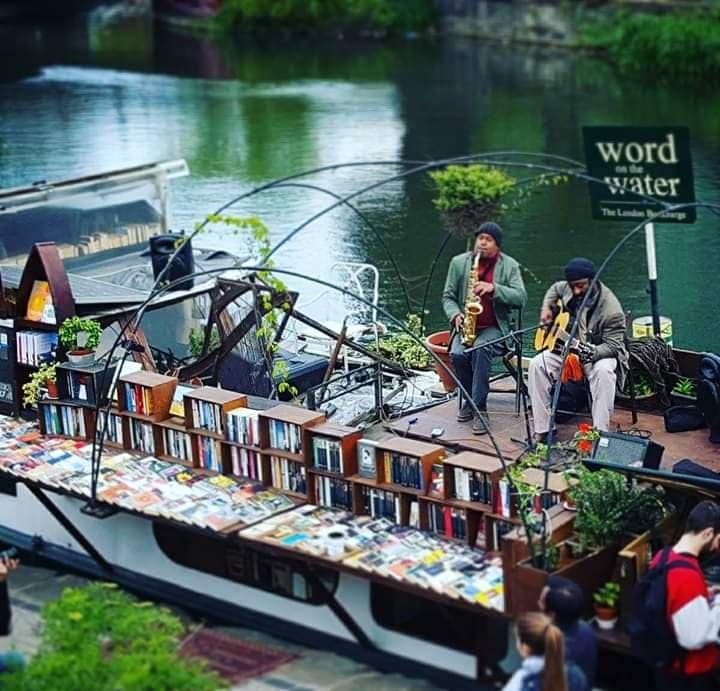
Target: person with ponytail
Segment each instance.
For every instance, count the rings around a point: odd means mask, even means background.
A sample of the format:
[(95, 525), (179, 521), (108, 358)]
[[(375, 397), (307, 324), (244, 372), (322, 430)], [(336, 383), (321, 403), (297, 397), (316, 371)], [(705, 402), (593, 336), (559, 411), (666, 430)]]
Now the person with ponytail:
[(565, 663), (564, 638), (560, 629), (554, 625), (549, 617), (540, 613), (534, 612), (521, 615), (516, 622), (517, 648), (523, 660), (521, 666), (513, 675), (502, 691), (590, 691), (590, 687), (582, 671), (573, 663)]

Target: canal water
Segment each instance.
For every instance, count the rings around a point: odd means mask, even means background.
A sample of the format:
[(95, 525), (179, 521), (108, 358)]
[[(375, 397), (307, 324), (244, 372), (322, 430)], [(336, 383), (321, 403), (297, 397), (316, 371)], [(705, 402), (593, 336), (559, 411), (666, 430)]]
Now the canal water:
[[(64, 178), (169, 158), (186, 158), (192, 175), (173, 184), (173, 227), (187, 229), (237, 196), (274, 179), (312, 169), (347, 162), (386, 161), (389, 165), (348, 167), (317, 174), (302, 180), (344, 195), (400, 173), (396, 160), (422, 161), (492, 151), (548, 152), (582, 161), (581, 128), (586, 125), (684, 125), (690, 128), (697, 199), (720, 202), (720, 94), (715, 90), (621, 78), (605, 63), (568, 53), (450, 38), (389, 43), (308, 40), (254, 42), (197, 36), (158, 25), (137, 3), (106, 4), (87, 16), (59, 26), (0, 26), (0, 187)], [(400, 318), (407, 310), (402, 285), (408, 289), (413, 311), (421, 307), (426, 282), (445, 231), (432, 202), (433, 188), (427, 176), (421, 173), (377, 187), (353, 200), (364, 218), (345, 206), (308, 225), (279, 252), (276, 265), (325, 278), (336, 261), (364, 261), (379, 266), (382, 304)], [(581, 254), (600, 262), (631, 225), (593, 221), (586, 184), (573, 181), (537, 195), (521, 210), (504, 217), (505, 250), (522, 262), (530, 296), (529, 314), (535, 314), (545, 287), (559, 276), (568, 258)], [(700, 210), (696, 225), (657, 225), (661, 312), (673, 319), (676, 346), (718, 350), (720, 335), (716, 307), (720, 218)], [(232, 216), (259, 216), (270, 227), (274, 242), (335, 201), (328, 194), (312, 189), (289, 187), (258, 195), (230, 207)], [(625, 248), (608, 270), (606, 281), (635, 316), (648, 313), (642, 236)], [(464, 248), (457, 238), (448, 244), (432, 276), (427, 304), (429, 328), (444, 327), (439, 301), (449, 257)], [(245, 238), (219, 230), (204, 234), (199, 244), (245, 252)], [(308, 301), (318, 296), (319, 288), (292, 282)], [(386, 247), (398, 262), (399, 277), (386, 255)], [(519, 168), (512, 171), (521, 180), (533, 172)]]

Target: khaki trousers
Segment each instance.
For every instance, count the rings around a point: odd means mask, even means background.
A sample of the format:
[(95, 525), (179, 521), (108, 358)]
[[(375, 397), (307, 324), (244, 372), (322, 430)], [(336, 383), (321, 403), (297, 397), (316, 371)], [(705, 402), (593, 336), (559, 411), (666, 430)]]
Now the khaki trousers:
[[(528, 370), (528, 385), (532, 408), (535, 432), (539, 434), (549, 432), (549, 426), (552, 386), (560, 378), (562, 358), (554, 353), (544, 351), (531, 358)], [(605, 358), (583, 366), (585, 376), (589, 383), (592, 400), (592, 415), (594, 428), (608, 432), (610, 419), (614, 406), (617, 360), (613, 358)]]

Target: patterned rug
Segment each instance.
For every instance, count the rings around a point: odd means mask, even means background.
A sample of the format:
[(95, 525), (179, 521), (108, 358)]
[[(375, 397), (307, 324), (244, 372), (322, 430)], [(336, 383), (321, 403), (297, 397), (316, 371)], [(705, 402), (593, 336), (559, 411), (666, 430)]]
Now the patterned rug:
[(201, 629), (187, 637), (181, 647), (180, 654), (199, 658), (207, 662), (210, 667), (223, 677), (234, 683), (265, 674), (297, 658), (297, 654), (264, 646), (257, 643), (251, 643), (205, 629)]

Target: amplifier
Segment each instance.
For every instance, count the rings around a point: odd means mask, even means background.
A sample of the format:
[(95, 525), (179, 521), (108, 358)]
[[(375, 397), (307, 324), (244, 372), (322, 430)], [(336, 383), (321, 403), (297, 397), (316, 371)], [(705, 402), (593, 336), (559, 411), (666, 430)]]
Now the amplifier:
[(606, 464), (630, 467), (642, 467), (658, 470), (664, 450), (664, 446), (645, 438), (628, 434), (605, 432), (600, 432), (600, 436), (595, 443), (592, 458), (588, 461), (590, 465), (594, 461)]

